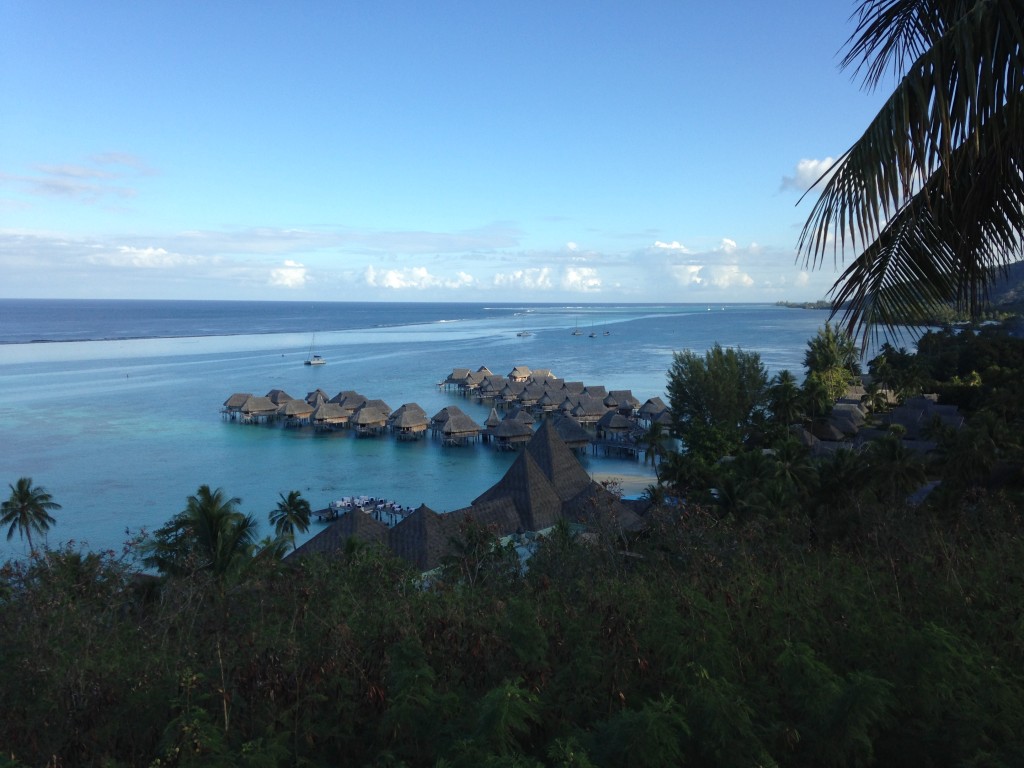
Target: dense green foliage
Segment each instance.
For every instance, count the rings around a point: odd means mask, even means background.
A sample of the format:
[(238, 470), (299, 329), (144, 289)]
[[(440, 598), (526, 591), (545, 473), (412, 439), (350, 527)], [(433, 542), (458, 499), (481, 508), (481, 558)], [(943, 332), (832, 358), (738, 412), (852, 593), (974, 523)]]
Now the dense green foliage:
[(399, 562), (376, 550), (358, 547), (335, 559), (305, 561), (296, 568), (268, 560), (223, 594), (212, 572), (199, 569), (159, 584), (140, 579), (114, 555), (52, 550), (27, 563), (10, 564), (2, 571), (0, 745), (21, 764), (128, 765), (677, 765), (1019, 765), (1024, 758), (1024, 741), (1016, 728), (1024, 715), (1024, 646), (1020, 629), (1024, 582), (1010, 566), (1024, 557), (1019, 514), (1009, 501), (996, 495), (935, 514), (902, 507), (863, 506), (847, 531), (824, 542), (806, 521), (755, 512), (726, 516), (694, 506), (652, 512), (649, 531), (623, 551), (621, 542), (582, 542), (560, 528), (543, 543), (525, 576), (502, 569), (500, 578), (459, 579), (478, 568), (452, 562), (445, 581), (426, 588)]
[(688, 350), (674, 354), (673, 362), (668, 374), (667, 392), (670, 397), (674, 431), (692, 455), (708, 460), (716, 459), (756, 440), (765, 423), (768, 397), (768, 376), (758, 353), (721, 347), (717, 344), (703, 355)]

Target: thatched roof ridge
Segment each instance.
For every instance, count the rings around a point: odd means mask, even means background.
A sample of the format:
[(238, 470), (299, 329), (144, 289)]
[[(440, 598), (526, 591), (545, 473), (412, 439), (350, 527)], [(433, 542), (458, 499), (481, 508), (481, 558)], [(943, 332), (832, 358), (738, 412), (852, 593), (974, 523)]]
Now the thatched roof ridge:
[(529, 378), (531, 371), (528, 366), (521, 365), (517, 365), (507, 374), (508, 380), (521, 381), (525, 381)]
[(533, 369), (530, 375), (530, 379), (535, 382), (544, 383), (555, 378), (550, 369)]
[(351, 417), (351, 422), (357, 426), (386, 426), (388, 414), (376, 406), (365, 404), (354, 412)]
[(422, 573), (439, 567), (443, 558), (451, 549), (450, 541), (453, 531), (451, 521), (445, 519), (447, 515), (439, 515), (424, 504), (388, 531), (387, 540), (388, 546), (394, 554), (413, 564)]
[(589, 444), (591, 440), (591, 435), (577, 420), (570, 416), (559, 414), (552, 417), (550, 420), (560, 439), (569, 447), (581, 447)]
[(240, 410), (243, 414), (252, 415), (263, 415), (276, 413), (278, 406), (267, 397), (250, 395), (242, 405)]
[(357, 401), (362, 400), (366, 400), (364, 396), (354, 390), (341, 390), (334, 397), (330, 398), (330, 402), (340, 404), (344, 404), (347, 399), (353, 398)]
[(429, 422), (429, 418), (421, 407), (414, 403), (412, 404), (405, 404), (390, 415), (388, 419), (392, 426), (399, 429), (406, 429), (425, 428)]
[(523, 530), (534, 531), (544, 530), (554, 525), (561, 516), (562, 501), (551, 482), (528, 451), (531, 441), (524, 452), (520, 454), (500, 481), (472, 502), (472, 506), (503, 499), (510, 499), (517, 511)]
[(629, 431), (634, 426), (633, 423), (617, 411), (613, 410), (609, 410), (597, 421), (597, 426), (606, 431), (617, 432), (622, 432)]
[(473, 419), (460, 410), (459, 412), (450, 414), (448, 418), (444, 423), (442, 430), (443, 434), (447, 436), (464, 436), (478, 434), (482, 428)]
[(474, 506), (467, 507), (451, 512), (447, 516), (458, 530), (466, 522), (472, 522), (483, 526), (496, 536), (502, 537), (523, 531), (518, 513), (512, 500), (508, 498), (501, 498)]
[(430, 421), (432, 428), (436, 429), (440, 429), (452, 416), (460, 414), (465, 415), (463, 411), (456, 405), (450, 405), (443, 408), (432, 417)]
[[(605, 404), (612, 407), (623, 408), (629, 407), (633, 409), (638, 408), (640, 404), (638, 399), (632, 393), (630, 389), (624, 390), (610, 390), (605, 400)], [(615, 401), (613, 406), (608, 400)]]
[(302, 418), (310, 416), (314, 411), (314, 407), (304, 400), (294, 399), (286, 402), (279, 406), (279, 413), (290, 418)]
[(287, 556), (299, 558), (316, 554), (332, 555), (344, 551), (347, 540), (351, 538), (364, 543), (386, 546), (389, 529), (385, 524), (376, 520), (370, 515), (357, 511), (344, 514)]
[(319, 388), (313, 391), (308, 392), (304, 399), (306, 402), (315, 407), (321, 402), (325, 402), (330, 400), (330, 394)]
[(233, 410), (238, 410), (245, 403), (247, 399), (254, 395), (251, 393), (234, 393), (223, 404), (226, 409)]
[(293, 400), (295, 399), (285, 391), (280, 389), (271, 389), (266, 396), (273, 402), (279, 406), (289, 401)]
[(608, 394), (606, 387), (602, 385), (587, 385), (584, 390), (583, 394), (602, 401)]
[(469, 368), (454, 368), (450, 374), (446, 378), (446, 383), (453, 383), (457, 384), (464, 383), (471, 372)]
[(578, 395), (582, 394), (585, 388), (585, 384), (580, 381), (564, 381), (562, 385), (562, 390), (573, 395)]
[(501, 423), (502, 419), (497, 413), (496, 408), (492, 407), (488, 416), (484, 423), (485, 427), (490, 431)]
[(644, 520), (612, 493), (595, 481), (590, 486), (564, 505), (563, 510), (564, 517), (571, 522), (592, 526), (606, 525), (619, 530), (634, 531), (641, 529), (644, 525)]
[(553, 419), (548, 419), (543, 422), (526, 448), (526, 452), (530, 454), (547, 477), (552, 480), (560, 497), (564, 500), (572, 498), (589, 485), (591, 478), (576, 456), (560, 437)]
[(651, 397), (639, 407), (639, 415), (649, 418), (668, 410), (668, 406), (663, 401), (660, 397)]
[(520, 439), (524, 440), (528, 439), (532, 436), (533, 431), (529, 425), (515, 418), (505, 418), (495, 427), (491, 431), (494, 436), (501, 439), (514, 441)]
[(312, 413), (312, 420), (319, 423), (342, 422), (348, 419), (349, 414), (336, 403), (326, 402), (320, 404)]

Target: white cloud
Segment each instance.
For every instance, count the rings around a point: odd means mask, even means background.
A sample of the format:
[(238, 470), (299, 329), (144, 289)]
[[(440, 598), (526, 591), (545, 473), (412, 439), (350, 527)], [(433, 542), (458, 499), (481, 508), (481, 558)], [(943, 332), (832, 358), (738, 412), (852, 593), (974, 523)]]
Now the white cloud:
[(494, 286), (536, 290), (548, 290), (552, 288), (551, 268), (547, 267), (515, 270), (509, 273), (495, 273), (493, 280)]
[(691, 253), (691, 251), (685, 246), (677, 241), (675, 241), (668, 243), (660, 241), (656, 241), (653, 247), (660, 249), (673, 251), (683, 253)]
[(118, 246), (115, 252), (102, 252), (89, 255), (86, 259), (93, 264), (120, 267), (131, 267), (145, 269), (170, 269), (195, 265), (202, 260), (197, 257), (171, 252), (161, 247), (151, 247), (141, 248), (130, 246)]
[(566, 248), (571, 252), (576, 252), (579, 248), (578, 244), (570, 241), (566, 244)]
[(404, 290), (408, 289), (419, 290), (438, 288), (457, 289), (472, 286), (477, 282), (473, 276), (460, 270), (454, 278), (442, 278), (431, 274), (426, 267), (411, 267), (399, 269), (388, 269), (378, 270), (371, 265), (366, 267), (362, 277), (368, 286), (396, 290)]
[(681, 264), (677, 265), (670, 265), (669, 270), (674, 279), (681, 285), (685, 286), (690, 285), (702, 285), (705, 280), (701, 277), (701, 273), (704, 267), (702, 265), (686, 264)]
[(737, 249), (737, 243), (731, 239), (723, 238), (720, 243), (717, 249), (719, 251), (729, 254), (735, 253)]
[(270, 285), (291, 289), (300, 288), (307, 284), (308, 279), (307, 270), (303, 264), (292, 260), (286, 260), (283, 267), (276, 268), (271, 271), (269, 281)]
[(784, 176), (781, 183), (781, 190), (791, 189), (803, 192), (809, 189), (830, 168), (834, 161), (831, 156), (820, 160), (812, 159), (802, 159), (797, 163), (792, 176)]
[(563, 274), (561, 282), (561, 288), (569, 290), (583, 292), (596, 292), (601, 290), (602, 286), (602, 282), (594, 268), (586, 267), (568, 267)]
[(711, 268), (708, 282), (710, 285), (720, 289), (743, 287), (750, 287), (754, 285), (755, 281), (750, 275), (742, 271), (738, 265), (723, 265)]

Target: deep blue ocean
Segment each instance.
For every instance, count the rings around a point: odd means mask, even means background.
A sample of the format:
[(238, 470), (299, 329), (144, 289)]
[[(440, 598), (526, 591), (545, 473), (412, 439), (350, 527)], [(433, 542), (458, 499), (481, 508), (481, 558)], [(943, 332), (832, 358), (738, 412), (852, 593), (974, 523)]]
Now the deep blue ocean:
[[(454, 403), (482, 423), (490, 409), (437, 387), (453, 368), (486, 366), (503, 375), (517, 365), (550, 369), (557, 377), (631, 391), (642, 401), (663, 394), (673, 353), (687, 348), (701, 353), (716, 343), (758, 352), (771, 374), (788, 367), (800, 379), (806, 343), (826, 321), (827, 311), (782, 308), (771, 304), (681, 305), (593, 304), (589, 305), (416, 303), (0, 300), (0, 494), (22, 475), (45, 487), (62, 506), (47, 540), (52, 547), (73, 541), (93, 549), (120, 549), (128, 533), (154, 529), (184, 507), (186, 498), (202, 484), (222, 488), (263, 523), (282, 493), (299, 489), (316, 509), (341, 496), (365, 494), (446, 511), (464, 507), (500, 478), (515, 456), (484, 445), (445, 449), (432, 440), (401, 444), (389, 435), (362, 440), (345, 431), (329, 434), (227, 423), (219, 417), (223, 402), (233, 393), (283, 389), (296, 398), (320, 387), (332, 395), (343, 389), (384, 400), (393, 408), (415, 401), (431, 415)], [(588, 456), (583, 461), (592, 475), (621, 477), (628, 496), (654, 481), (651, 469), (636, 461)], [(0, 561), (27, 551), (17, 535), (9, 543), (0, 535)], [(303, 366), (312, 344), (329, 363), (318, 367)]]

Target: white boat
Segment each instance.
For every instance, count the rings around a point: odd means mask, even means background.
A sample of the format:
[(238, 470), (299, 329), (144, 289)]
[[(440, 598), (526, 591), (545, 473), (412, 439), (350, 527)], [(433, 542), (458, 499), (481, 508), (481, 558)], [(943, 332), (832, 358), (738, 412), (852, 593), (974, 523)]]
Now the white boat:
[(313, 350), (315, 342), (315, 335), (314, 333), (310, 346), (307, 358), (304, 362), (304, 365), (313, 366), (323, 365), (326, 364), (326, 360), (321, 355), (313, 353)]
[(528, 331), (524, 330), (517, 333), (518, 338), (519, 337), (527, 337), (533, 335)]

